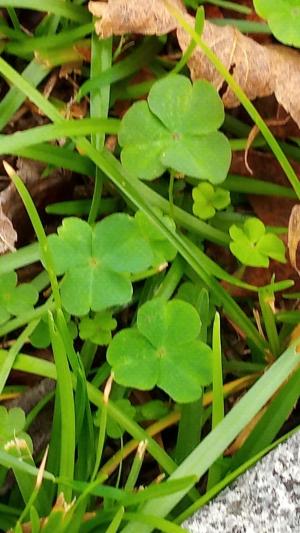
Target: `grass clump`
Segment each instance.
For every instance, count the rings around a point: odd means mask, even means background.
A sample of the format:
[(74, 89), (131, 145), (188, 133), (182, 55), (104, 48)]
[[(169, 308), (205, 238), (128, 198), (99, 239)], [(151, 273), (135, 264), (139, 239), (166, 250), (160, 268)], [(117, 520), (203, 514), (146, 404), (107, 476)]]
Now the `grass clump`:
[[(257, 217), (249, 193), (296, 202), (296, 194), (289, 186), (227, 173), (237, 151), (247, 148), (248, 119), (226, 115), (221, 97), (208, 81), (192, 82), (186, 64), (196, 45), (202, 46), (203, 12), (198, 10), (195, 39), (181, 59), (171, 36), (141, 38), (134, 35), (98, 40), (84, 2), (18, 2), (2, 1), (2, 54), (0, 68), (5, 95), (0, 103), (1, 147), (4, 168), (16, 187), (9, 208), (20, 196), (29, 217), (11, 217), (19, 236), (18, 250), (0, 257), (0, 399), (8, 404), (0, 407), (0, 524), (5, 530), (75, 532), (184, 531), (180, 523), (265, 453), (296, 424), (291, 411), (299, 397), (299, 357), (294, 326), (300, 319), (284, 294), (294, 286), (287, 269), (279, 280), (269, 266), (279, 263), (285, 269), (287, 253), (281, 234), (287, 231), (279, 223), (272, 226)], [(227, 71), (208, 50), (209, 57), (241, 99), (295, 185), (295, 177), (288, 160), (260, 116)], [(299, 148), (290, 135), (284, 146), (300, 157)], [(22, 170), (23, 160), (29, 161), (30, 178)], [(267, 281), (260, 285), (261, 271), (263, 267)], [(266, 145), (258, 139), (257, 144), (265, 155)], [(224, 10), (235, 7), (229, 2), (222, 2)], [(193, 11), (200, 2), (186, 2)], [(256, 275), (252, 284), (246, 266)], [(235, 452), (225, 455), (233, 441)], [(296, 289), (287, 298), (298, 298)], [(243, 444), (236, 438), (243, 432)]]

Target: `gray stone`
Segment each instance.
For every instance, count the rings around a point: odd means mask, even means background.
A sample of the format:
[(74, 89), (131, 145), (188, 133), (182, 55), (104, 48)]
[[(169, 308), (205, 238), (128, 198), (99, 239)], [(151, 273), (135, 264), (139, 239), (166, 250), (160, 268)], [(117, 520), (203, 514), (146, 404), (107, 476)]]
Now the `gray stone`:
[(215, 500), (203, 508), (183, 525), (192, 533), (300, 533), (300, 432), (297, 432), (294, 436), (271, 452), (230, 486), (217, 496)]

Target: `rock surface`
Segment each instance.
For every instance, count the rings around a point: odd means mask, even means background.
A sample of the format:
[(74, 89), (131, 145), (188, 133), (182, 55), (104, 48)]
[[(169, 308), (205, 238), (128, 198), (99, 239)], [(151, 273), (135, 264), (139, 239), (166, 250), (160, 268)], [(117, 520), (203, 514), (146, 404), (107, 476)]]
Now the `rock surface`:
[(203, 508), (183, 525), (192, 533), (300, 533), (300, 431), (286, 442), (271, 452), (224, 491), (211, 503)]

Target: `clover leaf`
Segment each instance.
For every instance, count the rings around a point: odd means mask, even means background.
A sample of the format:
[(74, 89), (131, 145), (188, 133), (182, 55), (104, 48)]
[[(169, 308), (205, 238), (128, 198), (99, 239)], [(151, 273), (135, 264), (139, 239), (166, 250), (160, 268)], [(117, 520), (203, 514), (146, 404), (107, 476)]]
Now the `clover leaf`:
[(28, 450), (32, 453), (33, 447), (31, 439), (29, 435), (25, 432), (23, 430), (25, 426), (25, 414), (23, 410), (19, 408), (14, 408), (7, 410), (4, 406), (0, 406), (0, 450), (4, 450), (7, 443), (15, 439), (16, 438), (24, 440), (28, 446)]
[(137, 328), (124, 329), (116, 334), (108, 348), (107, 359), (113, 370), (116, 382), (127, 387), (132, 387), (142, 390), (150, 390), (157, 385), (176, 401), (182, 403), (196, 401), (201, 395), (201, 388), (211, 382), (212, 376), (211, 350), (208, 346), (197, 339), (200, 332), (201, 322), (197, 311), (188, 303), (178, 300), (166, 302), (158, 297), (143, 304), (137, 312)]
[(213, 217), (217, 210), (221, 210), (226, 208), (230, 203), (230, 192), (226, 190), (219, 187), (215, 187), (209, 183), (204, 182), (193, 188), (192, 192), (192, 196), (194, 201), (193, 208), (193, 213), (201, 219), (205, 220)]
[(122, 148), (121, 159), (124, 168), (133, 175), (145, 180), (152, 180), (162, 175), (167, 169), (214, 183), (221, 183), (226, 177), (231, 157), (230, 145), (226, 137), (217, 130), (222, 125), (224, 118), (224, 110), (222, 102), (216, 90), (209, 82), (202, 80), (192, 84), (187, 77), (180, 75), (170, 75), (156, 82), (152, 87), (148, 96), (148, 101), (141, 101), (133, 104), (124, 116), (122, 120), (118, 138)]
[(82, 340), (89, 340), (95, 344), (100, 345), (108, 345), (112, 338), (112, 332), (117, 326), (117, 321), (112, 317), (112, 313), (109, 311), (103, 311), (98, 313), (93, 317), (83, 317), (80, 322), (79, 327), (79, 335)]
[(272, 32), (277, 39), (285, 44), (300, 47), (300, 34), (299, 30), (300, 24), (300, 0), (254, 0), (254, 6), (258, 15), (267, 20), (269, 26)]
[(117, 213), (107, 217), (96, 224), (93, 228), (86, 222), (80, 219), (71, 217), (63, 220), (62, 226), (58, 227), (58, 235), (50, 235), (49, 240), (49, 245), (51, 249), (57, 274), (65, 274), (61, 287), (61, 295), (64, 308), (71, 314), (79, 316), (86, 315), (90, 310), (100, 311), (115, 305), (123, 305), (130, 301), (132, 294), (132, 285), (130, 279), (130, 273), (135, 273), (145, 270), (152, 264), (153, 254), (150, 245), (142, 236), (133, 218), (125, 214)]
[[(175, 247), (167, 240), (157, 228), (142, 211), (138, 211), (135, 215), (135, 219), (144, 238), (149, 241), (154, 257), (152, 265), (153, 267), (158, 266), (175, 258), (177, 251)], [(170, 231), (174, 232), (176, 228), (175, 224), (172, 218), (162, 213), (159, 209), (154, 208), (155, 213), (168, 228)]]
[(232, 225), (229, 231), (232, 241), (230, 244), (230, 249), (233, 254), (239, 261), (245, 265), (255, 267), (269, 267), (269, 257), (283, 263), (286, 263), (285, 254), (285, 248), (284, 244), (279, 237), (271, 233), (267, 233), (264, 225), (258, 218), (249, 218), (244, 223), (242, 227), (236, 225)]
[(19, 284), (17, 287), (17, 275), (14, 271), (0, 275), (0, 322), (1, 324), (7, 321), (11, 315), (19, 316), (31, 310), (38, 299), (38, 292), (34, 286), (29, 283)]

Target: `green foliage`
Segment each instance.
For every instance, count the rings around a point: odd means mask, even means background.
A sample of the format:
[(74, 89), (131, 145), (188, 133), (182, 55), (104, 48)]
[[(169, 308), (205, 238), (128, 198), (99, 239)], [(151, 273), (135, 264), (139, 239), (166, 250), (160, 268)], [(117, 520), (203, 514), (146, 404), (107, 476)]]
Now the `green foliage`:
[(300, 0), (254, 0), (254, 6), (258, 15), (267, 20), (269, 26), (272, 32), (277, 39), (285, 44), (300, 47), (300, 34), (299, 30), (300, 24)]
[[(172, 261), (175, 257), (177, 252), (175, 247), (165, 238), (159, 230), (142, 211), (138, 211), (135, 215), (135, 219), (142, 234), (146, 241), (147, 239), (152, 249), (154, 258), (151, 266), (158, 266), (166, 262)], [(166, 215), (163, 215), (159, 209), (154, 209), (157, 215), (168, 228), (169, 230), (174, 232), (176, 228), (175, 224), (172, 218)]]
[[(33, 332), (30, 336), (30, 341), (32, 345), (37, 348), (47, 348), (51, 343), (48, 319), (47, 315), (44, 315), (37, 326)], [(76, 324), (67, 317), (68, 327), (70, 335), (73, 341), (77, 336), (77, 328)]]
[(82, 318), (79, 324), (79, 335), (81, 339), (85, 340), (89, 340), (95, 344), (100, 345), (108, 345), (112, 338), (112, 332), (117, 326), (117, 321), (112, 317), (112, 313), (108, 311), (97, 312), (93, 318), (88, 316)]
[(19, 316), (27, 312), (32, 310), (34, 305), (38, 299), (38, 293), (34, 286), (29, 283), (17, 285), (17, 275), (14, 271), (0, 275), (0, 324), (5, 323), (12, 315)]
[(14, 408), (7, 410), (4, 406), (0, 406), (0, 449), (4, 450), (7, 443), (11, 441), (15, 441), (18, 439), (25, 441), (29, 452), (31, 454), (33, 450), (32, 442), (30, 437), (27, 433), (23, 431), (25, 426), (25, 415), (24, 411), (20, 408)]
[[(198, 284), (188, 281), (181, 284), (176, 294), (176, 298), (184, 301), (193, 305), (199, 314), (203, 299), (203, 291), (207, 291), (204, 285), (199, 282)], [(204, 324), (207, 328), (210, 325), (215, 315), (216, 310), (216, 306), (220, 306), (220, 302), (216, 300), (212, 294), (208, 298), (208, 311), (205, 315), (201, 314), (202, 327)]]
[(116, 334), (108, 348), (107, 359), (113, 370), (116, 382), (122, 385), (143, 390), (149, 390), (156, 386), (160, 387), (176, 401), (182, 403), (196, 401), (201, 395), (201, 387), (210, 383), (212, 378), (211, 357), (211, 350), (208, 346), (197, 339), (201, 328), (201, 322), (198, 314), (191, 304), (178, 300), (166, 302), (158, 298), (147, 302), (139, 308), (137, 316), (137, 327), (123, 330)]
[(136, 418), (138, 421), (142, 421), (146, 420), (149, 421), (160, 419), (166, 416), (170, 411), (170, 406), (160, 400), (153, 400), (141, 405), (136, 406)]
[(249, 218), (244, 223), (242, 227), (236, 225), (232, 225), (229, 231), (232, 241), (230, 244), (230, 249), (232, 253), (239, 261), (245, 265), (255, 267), (269, 267), (269, 257), (283, 263), (286, 263), (285, 254), (285, 248), (284, 244), (279, 237), (271, 233), (267, 233), (264, 225), (258, 218)]
[(86, 222), (77, 218), (64, 219), (62, 225), (58, 229), (58, 235), (50, 235), (49, 242), (57, 274), (65, 274), (61, 288), (62, 303), (69, 314), (80, 316), (85, 315), (91, 310), (100, 311), (113, 306), (125, 304), (130, 301), (132, 294), (132, 285), (130, 279), (130, 273), (136, 273), (146, 269), (151, 265), (153, 258), (152, 250), (149, 244), (142, 236), (133, 218), (125, 214), (116, 213), (97, 223), (93, 228)]
[[(112, 418), (108, 417), (107, 421), (106, 430), (108, 436), (114, 439), (118, 439), (122, 437), (124, 433), (124, 429)], [(114, 402), (117, 407), (121, 410), (123, 414), (127, 416), (131, 419), (135, 419), (136, 414), (136, 410), (129, 400), (122, 398)], [(101, 409), (99, 409), (95, 418), (94, 422), (96, 426), (99, 426), (101, 422)]]
[(219, 187), (215, 187), (209, 183), (201, 183), (197, 185), (199, 186), (193, 188), (192, 194), (194, 202), (193, 205), (193, 213), (201, 219), (205, 220), (213, 217), (217, 210), (221, 210), (226, 208), (230, 203), (230, 192), (226, 190)]
[(179, 173), (215, 183), (221, 183), (226, 177), (230, 162), (231, 154), (229, 142), (223, 134), (217, 131), (224, 121), (224, 110), (222, 102), (216, 90), (206, 81), (196, 81), (193, 85), (187, 77), (180, 75), (170, 75), (156, 82), (149, 91), (148, 101), (141, 101), (134, 104), (123, 117), (119, 134), (119, 143), (122, 148), (121, 161), (126, 170), (133, 175), (146, 180), (152, 180), (162, 175), (167, 168)]

